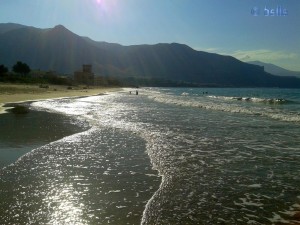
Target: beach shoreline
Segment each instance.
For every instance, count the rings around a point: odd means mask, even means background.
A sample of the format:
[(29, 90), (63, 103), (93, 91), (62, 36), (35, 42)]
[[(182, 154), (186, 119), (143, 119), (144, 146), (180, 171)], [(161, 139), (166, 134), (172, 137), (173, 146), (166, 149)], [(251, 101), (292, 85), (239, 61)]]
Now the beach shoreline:
[[(1, 126), (4, 137), (0, 138), (1, 152), (0, 169), (14, 162), (21, 156), (26, 154), (33, 149), (72, 134), (84, 131), (88, 128), (69, 122), (72, 119), (53, 113), (29, 111), (28, 107), (32, 102), (50, 99), (75, 98), (79, 98), (97, 95), (101, 95), (122, 90), (121, 88), (103, 87), (92, 87), (78, 86), (74, 87), (62, 85), (49, 85), (48, 88), (42, 87), (36, 84), (18, 84), (0, 83), (0, 115), (5, 117), (1, 117)], [(21, 128), (13, 131), (20, 123)], [(54, 123), (46, 124), (48, 120), (56, 122)], [(30, 130), (30, 132), (24, 132), (24, 127)], [(23, 115), (16, 120), (15, 117), (21, 114)], [(37, 118), (44, 118), (44, 119), (37, 122)], [(18, 132), (23, 132), (23, 134), (18, 135)], [(47, 131), (47, 135), (43, 133)], [(28, 121), (33, 120), (32, 123)]]
[(0, 113), (6, 113), (10, 107), (4, 107), (10, 103), (18, 103), (34, 101), (49, 99), (63, 98), (70, 97), (81, 97), (97, 95), (106, 94), (104, 93), (119, 91), (121, 90), (121, 88), (113, 87), (102, 87), (94, 86), (90, 87), (84, 86), (80, 86), (72, 87), (74, 86), (56, 85), (49, 85), (41, 87), (37, 84), (31, 85), (33, 84), (16, 84), (0, 83)]

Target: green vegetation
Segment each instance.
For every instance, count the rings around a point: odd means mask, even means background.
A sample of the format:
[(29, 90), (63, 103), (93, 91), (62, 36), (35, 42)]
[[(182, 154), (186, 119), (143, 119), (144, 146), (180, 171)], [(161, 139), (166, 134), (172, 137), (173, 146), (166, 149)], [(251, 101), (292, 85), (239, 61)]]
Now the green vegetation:
[[(22, 62), (18, 61), (13, 67), (11, 73), (6, 66), (0, 64), (0, 82), (14, 83), (35, 84), (39, 84), (39, 88), (47, 88), (49, 84), (56, 85), (65, 85), (70, 86), (74, 85), (74, 81), (70, 77), (64, 76), (60, 76), (53, 71), (47, 71), (33, 70), (26, 64)], [(96, 76), (94, 82), (94, 86), (117, 87), (121, 86), (126, 87), (153, 86), (160, 87), (196, 87), (200, 85), (192, 82), (182, 81), (176, 81), (168, 79), (162, 78), (147, 77), (131, 76)]]
[[(9, 71), (8, 68), (3, 65), (0, 65), (0, 82), (18, 83), (33, 84), (39, 84), (40, 88), (47, 88), (48, 84), (61, 85), (66, 85), (71, 86), (74, 82), (68, 77), (63, 77), (58, 75), (52, 71), (32, 71), (28, 65), (22, 62), (18, 61), (13, 67), (12, 72)], [(127, 86), (184, 86), (190, 86), (192, 85), (185, 82), (177, 82), (169, 80), (156, 78), (129, 77), (125, 77), (115, 76), (117, 77), (109, 76), (95, 76), (95, 86), (105, 86), (109, 87), (114, 86), (114, 87)]]
[(12, 69), (11, 73), (9, 70), (6, 66), (1, 64), (0, 67), (0, 82), (16, 83), (37, 84), (46, 84), (65, 85), (69, 85), (71, 84), (71, 80), (67, 77), (63, 77), (58, 75), (53, 72), (37, 71), (32, 71), (30, 67), (25, 63), (18, 61), (12, 68)]
[(0, 76), (4, 76), (8, 71), (8, 68), (3, 65), (0, 65)]
[(23, 75), (27, 75), (31, 70), (29, 66), (25, 63), (23, 63), (20, 61), (18, 61), (13, 67), (13, 71), (16, 73)]

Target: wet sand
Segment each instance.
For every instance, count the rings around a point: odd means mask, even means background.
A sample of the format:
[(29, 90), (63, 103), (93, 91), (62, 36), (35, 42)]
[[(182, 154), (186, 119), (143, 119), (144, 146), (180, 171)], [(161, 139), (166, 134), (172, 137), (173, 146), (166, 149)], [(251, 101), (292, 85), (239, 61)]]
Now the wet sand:
[(46, 112), (44, 111), (36, 111), (27, 109), (26, 113), (6, 113), (0, 114), (0, 169), (16, 161), (20, 157), (33, 150), (34, 149), (67, 136), (87, 130), (89, 127), (89, 123), (82, 121), (78, 121), (70, 117), (64, 115)]
[(121, 88), (99, 87), (85, 87), (81, 86), (75, 87), (70, 87), (62, 85), (51, 85), (47, 88), (40, 88), (38, 84), (33, 85), (27, 84), (8, 84), (0, 83), (0, 113), (4, 113), (6, 108), (2, 107), (7, 103), (12, 103), (19, 102), (36, 100), (45, 99), (60, 98), (64, 97), (87, 96), (103, 94), (109, 92), (121, 90)]
[(44, 112), (36, 112), (29, 110), (25, 105), (26, 113), (7, 113), (13, 108), (19, 103), (36, 101), (42, 99), (50, 99), (68, 97), (79, 97), (103, 94), (110, 92), (121, 90), (120, 88), (92, 87), (88, 88), (83, 86), (75, 87), (69, 88), (71, 87), (60, 85), (51, 85), (47, 88), (40, 88), (39, 85), (19, 84), (8, 84), (0, 83), (0, 110), (1, 118), (0, 122), (1, 126), (0, 147), (0, 169), (5, 166), (13, 162), (18, 158), (32, 149), (71, 134), (79, 132), (86, 129), (86, 128), (70, 122), (70, 118)]

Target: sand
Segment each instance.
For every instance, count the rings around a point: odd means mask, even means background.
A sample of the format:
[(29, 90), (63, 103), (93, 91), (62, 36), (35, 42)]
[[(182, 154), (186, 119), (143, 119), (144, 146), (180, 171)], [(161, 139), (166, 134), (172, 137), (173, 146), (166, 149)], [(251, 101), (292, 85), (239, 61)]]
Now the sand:
[(46, 99), (63, 98), (61, 97), (89, 96), (103, 94), (110, 92), (121, 90), (121, 88), (99, 87), (86, 87), (82, 86), (74, 87), (70, 87), (62, 85), (48, 85), (48, 88), (43, 87), (39, 87), (39, 85), (21, 84), (10, 84), (0, 83), (0, 113), (4, 113), (6, 108), (2, 107), (7, 103), (11, 103), (29, 101)]

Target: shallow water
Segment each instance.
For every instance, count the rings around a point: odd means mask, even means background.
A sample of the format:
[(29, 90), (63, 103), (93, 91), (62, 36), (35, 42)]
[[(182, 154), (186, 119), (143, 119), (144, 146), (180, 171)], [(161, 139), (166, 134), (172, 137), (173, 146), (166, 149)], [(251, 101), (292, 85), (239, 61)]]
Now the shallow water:
[(129, 95), (129, 91), (103, 96), (97, 96), (73, 100), (68, 99), (43, 101), (31, 104), (34, 110), (47, 110), (69, 115), (78, 120), (87, 120), (92, 127), (89, 131), (70, 136), (37, 149), (26, 155), (16, 163), (1, 171), (0, 187), (1, 209), (0, 220), (8, 224), (33, 224), (37, 223), (60, 224), (257, 224), (273, 224), (297, 221), (292, 217), (300, 208), (300, 176), (299, 90), (269, 89), (157, 89), (141, 89), (138, 96)]
[(144, 206), (154, 190), (155, 179), (159, 182), (158, 177), (154, 175), (145, 152), (140, 151), (145, 143), (139, 137), (133, 136), (129, 137), (123, 132), (116, 130), (93, 130), (66, 138), (42, 147), (25, 156), (13, 166), (1, 173), (1, 205), (5, 210), (0, 217), (3, 224), (128, 224), (139, 223)]
[(39, 111), (29, 110), (27, 113), (21, 114), (10, 113), (0, 114), (0, 169), (16, 161), (20, 157), (33, 149), (75, 133), (88, 129), (88, 123), (76, 120), (71, 117), (56, 114), (43, 111)]

